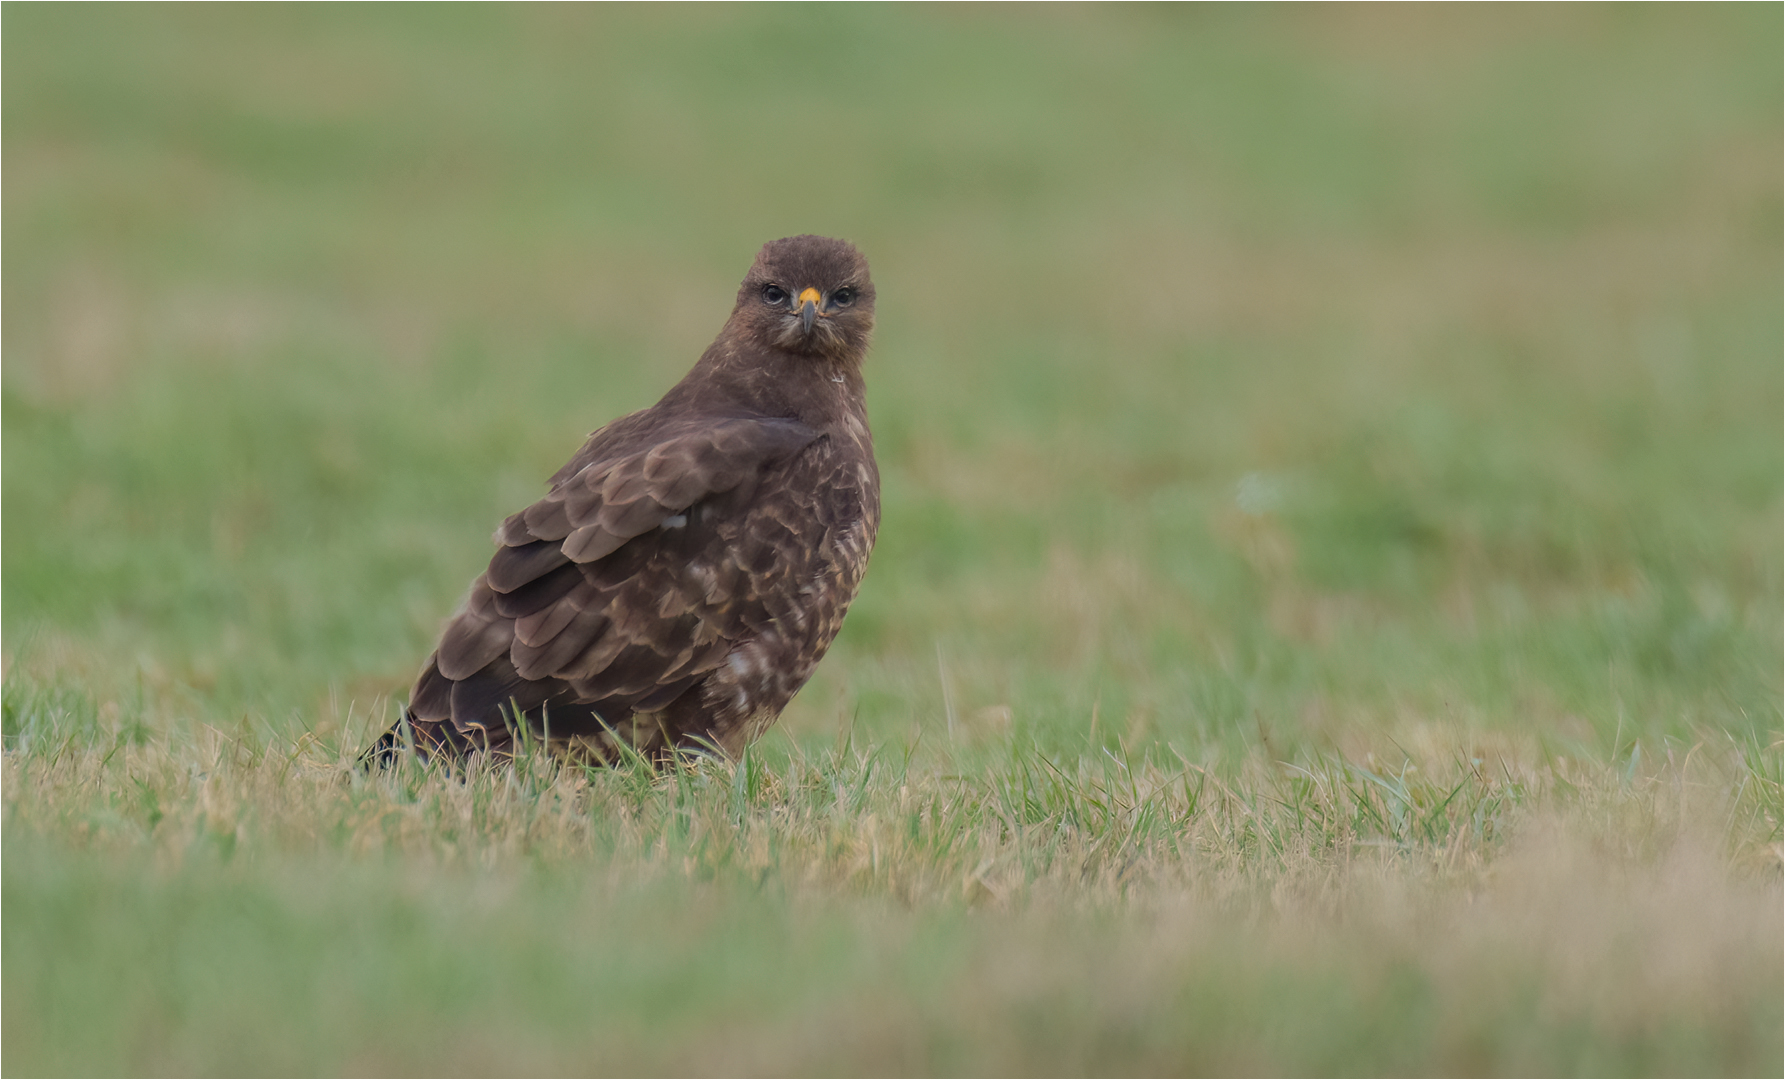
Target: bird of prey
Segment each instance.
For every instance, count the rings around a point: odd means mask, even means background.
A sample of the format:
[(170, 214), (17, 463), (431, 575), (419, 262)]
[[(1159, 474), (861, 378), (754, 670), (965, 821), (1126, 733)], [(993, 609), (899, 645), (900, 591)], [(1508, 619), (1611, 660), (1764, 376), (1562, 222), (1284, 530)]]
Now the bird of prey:
[(736, 753), (771, 726), (829, 648), (861, 583), (879, 525), (879, 478), (866, 417), (862, 366), (874, 323), (875, 293), (865, 258), (848, 242), (805, 234), (766, 244), (745, 276), (729, 320), (689, 373), (654, 406), (615, 420), (596, 432), (553, 478), (547, 496), (507, 519), (494, 533), (497, 550), (424, 665), (402, 718), (365, 753), (367, 764), (389, 764), (407, 745), (423, 756), (460, 764), (472, 755), (511, 756), (523, 733), (562, 758), (608, 764), (633, 751), (657, 761), (685, 750)]

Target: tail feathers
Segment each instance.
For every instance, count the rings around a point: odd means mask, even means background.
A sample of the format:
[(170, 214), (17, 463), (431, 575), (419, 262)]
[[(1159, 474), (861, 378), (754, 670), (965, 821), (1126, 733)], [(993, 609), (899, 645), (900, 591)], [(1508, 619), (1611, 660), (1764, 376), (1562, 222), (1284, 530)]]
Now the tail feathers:
[[(397, 765), (409, 752), (424, 762), (443, 761), (453, 773), (478, 752), (495, 759), (513, 758), (517, 748), (517, 726), (504, 719), (503, 727), (493, 730), (477, 725), (467, 732), (450, 720), (423, 720), (406, 707), (399, 719), (358, 757), (357, 766), (362, 772), (385, 771)], [(607, 735), (606, 739), (575, 735), (569, 742), (554, 739), (550, 746), (551, 751), (588, 764), (614, 765), (623, 756), (647, 761), (656, 768), (687, 754), (725, 754), (720, 744), (703, 738), (671, 739), (668, 732), (659, 728), (653, 733), (630, 724), (633, 753), (613, 749), (613, 742), (623, 738), (590, 707), (589, 714)], [(534, 738), (544, 739), (536, 728)]]
[(361, 771), (383, 771), (395, 765), (401, 752), (412, 744), (411, 715), (406, 709), (401, 717), (366, 750), (359, 757), (356, 764)]
[(451, 763), (461, 762), (475, 750), (488, 749), (481, 740), (475, 742), (449, 721), (418, 720), (410, 710), (405, 709), (401, 717), (359, 757), (357, 764), (362, 771), (383, 771), (396, 765), (403, 754), (412, 750), (423, 762), (438, 759)]

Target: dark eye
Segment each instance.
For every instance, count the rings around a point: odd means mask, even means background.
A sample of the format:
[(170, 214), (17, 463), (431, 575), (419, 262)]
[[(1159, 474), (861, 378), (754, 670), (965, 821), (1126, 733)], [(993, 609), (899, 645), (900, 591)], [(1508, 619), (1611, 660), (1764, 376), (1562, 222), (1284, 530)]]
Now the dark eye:
[(832, 299), (837, 307), (846, 307), (853, 303), (856, 298), (856, 290), (851, 287), (844, 287), (835, 291), (832, 295)]
[(763, 300), (771, 306), (778, 306), (786, 302), (789, 294), (782, 288), (775, 284), (768, 284), (763, 288), (762, 293)]

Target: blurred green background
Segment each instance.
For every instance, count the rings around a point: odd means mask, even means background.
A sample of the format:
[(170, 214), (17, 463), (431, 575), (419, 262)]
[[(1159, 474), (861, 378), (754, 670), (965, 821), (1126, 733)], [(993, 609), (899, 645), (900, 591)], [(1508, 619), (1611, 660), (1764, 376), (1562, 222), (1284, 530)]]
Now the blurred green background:
[(870, 255), (883, 299), (869, 395), (886, 490), (881, 548), (838, 648), (784, 722), (794, 737), (853, 721), (882, 734), (956, 722), (1045, 746), (1100, 733), (1215, 759), (1258, 741), (1362, 751), (1432, 731), (1542, 739), (1604, 755), (1621, 739), (1777, 729), (1780, 686), (1780, 10), (1772, 5), (1672, 8), (205, 6), (11, 5), (5, 8), (4, 633), (9, 670), (67, 682), (154, 727), (251, 718), (279, 733), (329, 726), (405, 688), (506, 513), (530, 500), (588, 430), (656, 399), (713, 336), (759, 243), (799, 231), (846, 236)]
[[(7, 1073), (488, 1072), (1777, 1074), (1781, 647), (1781, 8), (1777, 5), (1390, 6), (8, 5), (3, 6), (3, 579), (6, 1052)], [(748, 767), (685, 774), (351, 780), (340, 767), (392, 713), (507, 513), (531, 501), (591, 428), (656, 400), (716, 334), (758, 245), (800, 231), (848, 237), (871, 258), (881, 299), (868, 393), (885, 488), (880, 548), (838, 644)]]

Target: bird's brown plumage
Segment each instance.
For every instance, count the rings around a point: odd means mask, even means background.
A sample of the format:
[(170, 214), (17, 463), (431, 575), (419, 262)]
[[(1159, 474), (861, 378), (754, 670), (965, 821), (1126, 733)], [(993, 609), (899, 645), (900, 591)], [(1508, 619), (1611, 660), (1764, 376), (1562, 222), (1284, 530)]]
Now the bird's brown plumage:
[(655, 405), (600, 428), (555, 476), (546, 497), (507, 519), (495, 534), (498, 549), (416, 681), (404, 719), (367, 752), (370, 760), (386, 762), (411, 738), (421, 754), (459, 758), (477, 751), (508, 753), (523, 723), (554, 752), (599, 761), (615, 760), (621, 742), (652, 758), (681, 749), (718, 748), (733, 754), (771, 725), (829, 647), (862, 579), (879, 524), (879, 482), (866, 420), (861, 366), (872, 332), (875, 296), (865, 259), (845, 241), (802, 235), (765, 244), (740, 287), (735, 308), (718, 337), (683, 380)]

